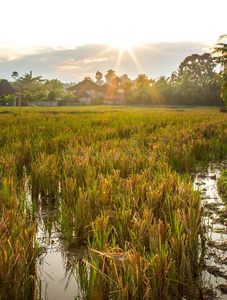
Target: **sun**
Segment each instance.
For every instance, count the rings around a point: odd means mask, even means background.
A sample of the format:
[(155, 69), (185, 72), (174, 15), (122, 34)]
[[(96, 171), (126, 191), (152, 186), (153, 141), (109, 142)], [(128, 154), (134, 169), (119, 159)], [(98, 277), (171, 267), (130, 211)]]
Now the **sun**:
[(118, 41), (112, 44), (112, 48), (118, 48), (122, 54), (125, 51), (129, 51), (127, 52), (132, 53), (133, 49), (132, 51), (133, 47), (137, 46), (136, 44), (126, 40), (121, 40), (123, 41)]
[(134, 42), (132, 43), (128, 40), (118, 40), (117, 42), (113, 43), (109, 49), (109, 50), (116, 49), (119, 51), (118, 54), (118, 56), (116, 60), (116, 64), (115, 67), (116, 71), (118, 71), (123, 61), (127, 55), (128, 53), (131, 58), (133, 62), (136, 66), (138, 70), (140, 70), (141, 73), (142, 68), (134, 52), (134, 47), (142, 47), (141, 44), (136, 43)]

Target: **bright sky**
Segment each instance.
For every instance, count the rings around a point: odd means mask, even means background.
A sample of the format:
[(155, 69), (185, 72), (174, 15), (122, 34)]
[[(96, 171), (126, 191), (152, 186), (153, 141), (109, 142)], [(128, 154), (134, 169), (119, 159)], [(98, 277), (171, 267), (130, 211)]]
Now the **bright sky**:
[[(227, 33), (227, 25), (226, 18), (227, 0), (218, 0), (214, 1), (208, 0), (116, 0), (66, 0), (62, 1), (56, 0), (8, 0), (2, 2), (0, 7), (1, 11), (0, 24), (1, 31), (0, 36), (0, 78), (10, 78), (12, 71), (19, 71), (21, 75), (32, 70), (38, 75), (59, 77), (63, 80), (79, 80), (84, 76), (92, 76), (95, 70), (106, 72), (106, 68), (114, 68), (122, 72), (131, 72), (131, 76), (144, 72), (150, 72), (150, 76), (157, 76), (164, 75), (174, 70), (185, 56), (191, 54), (195, 51), (204, 52), (217, 42), (219, 36)], [(166, 53), (162, 58), (158, 49), (163, 48), (160, 42), (169, 43), (175, 43), (177, 50), (170, 50), (171, 54), (166, 50), (160, 49)], [(118, 55), (104, 50), (100, 54), (96, 50), (99, 46), (105, 44), (106, 49), (117, 49)], [(160, 47), (156, 47), (156, 53), (151, 51), (152, 43), (157, 43)], [(133, 46), (140, 46), (140, 52), (136, 51)], [(176, 46), (184, 41), (184, 48)], [(201, 50), (196, 50), (199, 42)], [(126, 53), (131, 59), (126, 61)], [(191, 43), (192, 48), (188, 47), (187, 42)], [(161, 59), (158, 66), (158, 57)], [(130, 71), (132, 63), (134, 68)], [(156, 62), (156, 73), (154, 66)]]
[(226, 19), (226, 15), (227, 4), (226, 0), (218, 0), (214, 1), (204, 0), (193, 0), (189, 1), (181, 0), (141, 0), (137, 1), (133, 0), (80, 0), (66, 0), (62, 1), (54, 0), (41, 0), (37, 1), (31, 0), (8, 0), (1, 3), (1, 12), (0, 24), (1, 28), (0, 41), (2, 45), (10, 46), (12, 50), (21, 50), (20, 46), (36, 46), (73, 47), (84, 44), (93, 43), (106, 43), (120, 45), (132, 45), (141, 43), (187, 41), (214, 42), (222, 34), (226, 33), (227, 26)]

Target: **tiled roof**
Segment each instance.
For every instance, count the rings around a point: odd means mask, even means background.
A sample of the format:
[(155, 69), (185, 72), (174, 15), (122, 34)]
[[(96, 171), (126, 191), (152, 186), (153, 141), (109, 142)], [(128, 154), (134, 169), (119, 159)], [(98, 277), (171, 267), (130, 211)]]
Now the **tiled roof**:
[(91, 96), (85, 91), (79, 90), (75, 92), (75, 95), (79, 98), (91, 98)]
[(98, 92), (100, 92), (100, 86), (99, 86), (95, 83), (89, 80), (83, 80), (83, 81), (67, 89), (73, 91), (73, 90), (82, 91), (90, 90), (94, 90)]

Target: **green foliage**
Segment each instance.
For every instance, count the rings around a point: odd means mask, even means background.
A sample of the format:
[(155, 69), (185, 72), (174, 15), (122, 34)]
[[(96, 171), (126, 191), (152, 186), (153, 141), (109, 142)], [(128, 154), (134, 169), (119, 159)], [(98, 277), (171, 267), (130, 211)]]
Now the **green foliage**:
[(9, 105), (11, 105), (9, 106), (13, 105), (14, 99), (12, 95), (6, 95), (8, 96), (4, 97), (5, 102)]
[(56, 95), (55, 91), (50, 91), (48, 95), (48, 101), (55, 101), (56, 99)]
[(64, 96), (63, 99), (67, 101), (72, 101), (79, 102), (79, 100), (77, 96), (73, 94), (74, 95), (68, 94)]
[[(44, 85), (47, 93), (53, 91), (55, 93), (55, 97), (59, 98), (63, 97), (65, 93), (64, 94), (63, 87), (63, 83), (60, 81), (56, 79), (51, 79), (53, 80), (46, 80), (46, 81)], [(52, 101), (51, 99), (50, 101)]]
[(221, 87), (222, 91), (221, 96), (224, 102), (226, 108), (227, 110), (227, 36), (226, 34), (221, 36), (220, 35), (219, 41), (214, 48), (213, 52), (212, 53), (214, 57), (215, 60), (220, 64), (221, 64), (221, 69), (219, 73), (214, 79), (215, 80), (222, 78), (222, 85)]
[(214, 70), (216, 66), (216, 62), (215, 61), (209, 53), (205, 53), (201, 55), (195, 54), (194, 54), (185, 58), (184, 61), (180, 64), (178, 72), (178, 76), (181, 78), (186, 73), (191, 82), (192, 81), (201, 86), (211, 83), (213, 79), (216, 74)]
[(152, 81), (144, 74), (141, 74), (137, 77), (135, 85), (133, 86), (132, 91), (131, 97), (129, 97), (128, 102), (135, 103), (148, 104), (152, 104), (151, 93), (151, 87), (150, 85)]
[(46, 93), (44, 89), (37, 89), (37, 90), (33, 92), (33, 101), (45, 101), (47, 100)]
[(223, 171), (219, 179), (218, 180), (218, 189), (221, 196), (225, 201), (227, 205), (227, 170), (226, 170), (224, 171)]
[(166, 78), (163, 76), (161, 76), (152, 86), (151, 92), (152, 98), (152, 102), (155, 104), (164, 104), (171, 103), (172, 99), (172, 87), (168, 82), (167, 78)]
[[(22, 98), (27, 100), (29, 101), (54, 101), (52, 100), (58, 97), (62, 97), (66, 94), (63, 91), (63, 84), (58, 80), (57, 79), (49, 80), (44, 81), (41, 76), (36, 77), (32, 77), (32, 75), (30, 74), (24, 74), (26, 75), (20, 77), (14, 76), (15, 80), (13, 84), (16, 89), (22, 94)], [(50, 96), (51, 100), (50, 100), (48, 96), (50, 93)], [(55, 97), (52, 96), (55, 94)]]
[(91, 105), (99, 105), (103, 104), (103, 98), (102, 97), (98, 97), (96, 98), (92, 98), (91, 101)]
[(8, 95), (6, 96), (5, 96), (1, 98), (0, 99), (0, 106), (12, 106), (14, 102), (14, 99), (12, 95)]
[(215, 71), (216, 63), (209, 53), (206, 53), (202, 55), (194, 54), (185, 58), (183, 62), (181, 63), (177, 72), (173, 72), (170, 78), (170, 83), (173, 87), (172, 103), (180, 104), (193, 105), (220, 105), (221, 103), (218, 98), (218, 86), (213, 84), (213, 79), (216, 75)]
[(33, 101), (33, 96), (31, 92), (27, 91), (23, 94), (23, 99), (24, 99), (30, 102), (31, 101)]

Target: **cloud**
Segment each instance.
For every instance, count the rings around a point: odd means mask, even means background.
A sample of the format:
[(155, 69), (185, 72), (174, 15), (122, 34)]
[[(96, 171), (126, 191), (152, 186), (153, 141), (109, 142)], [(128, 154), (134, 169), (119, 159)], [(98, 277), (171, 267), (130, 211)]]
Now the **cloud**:
[(6, 61), (14, 61), (19, 60), (23, 57), (19, 56), (8, 56), (6, 59)]
[(61, 70), (70, 70), (68, 71), (75, 70), (80, 70), (81, 68), (82, 67), (71, 65), (62, 65), (64, 66), (59, 66), (58, 69)]
[(102, 62), (108, 60), (107, 58), (98, 58), (94, 59), (85, 59), (84, 62), (85, 64), (94, 63)]
[(33, 48), (31, 54), (22, 54), (22, 49), (17, 55), (17, 49), (10, 48), (8, 52), (0, 48), (0, 78), (5, 78), (12, 81), (11, 75), (13, 71), (17, 71), (21, 76), (32, 71), (34, 76), (41, 76), (48, 79), (56, 78), (64, 82), (76, 82), (81, 80), (86, 76), (95, 77), (95, 72), (100, 71), (104, 76), (109, 69), (113, 69), (120, 76), (126, 73), (131, 79), (136, 78), (139, 74), (143, 73), (152, 78), (156, 78), (160, 76), (168, 76), (177, 69), (186, 56), (196, 53), (200, 54), (204, 53), (205, 44), (194, 42), (180, 42), (176, 43), (164, 43), (146, 44), (139, 46), (133, 47), (132, 51), (124, 50), (123, 52), (118, 48), (114, 48), (107, 44), (90, 44), (67, 49), (55, 49), (50, 47), (40, 48), (35, 51)]

